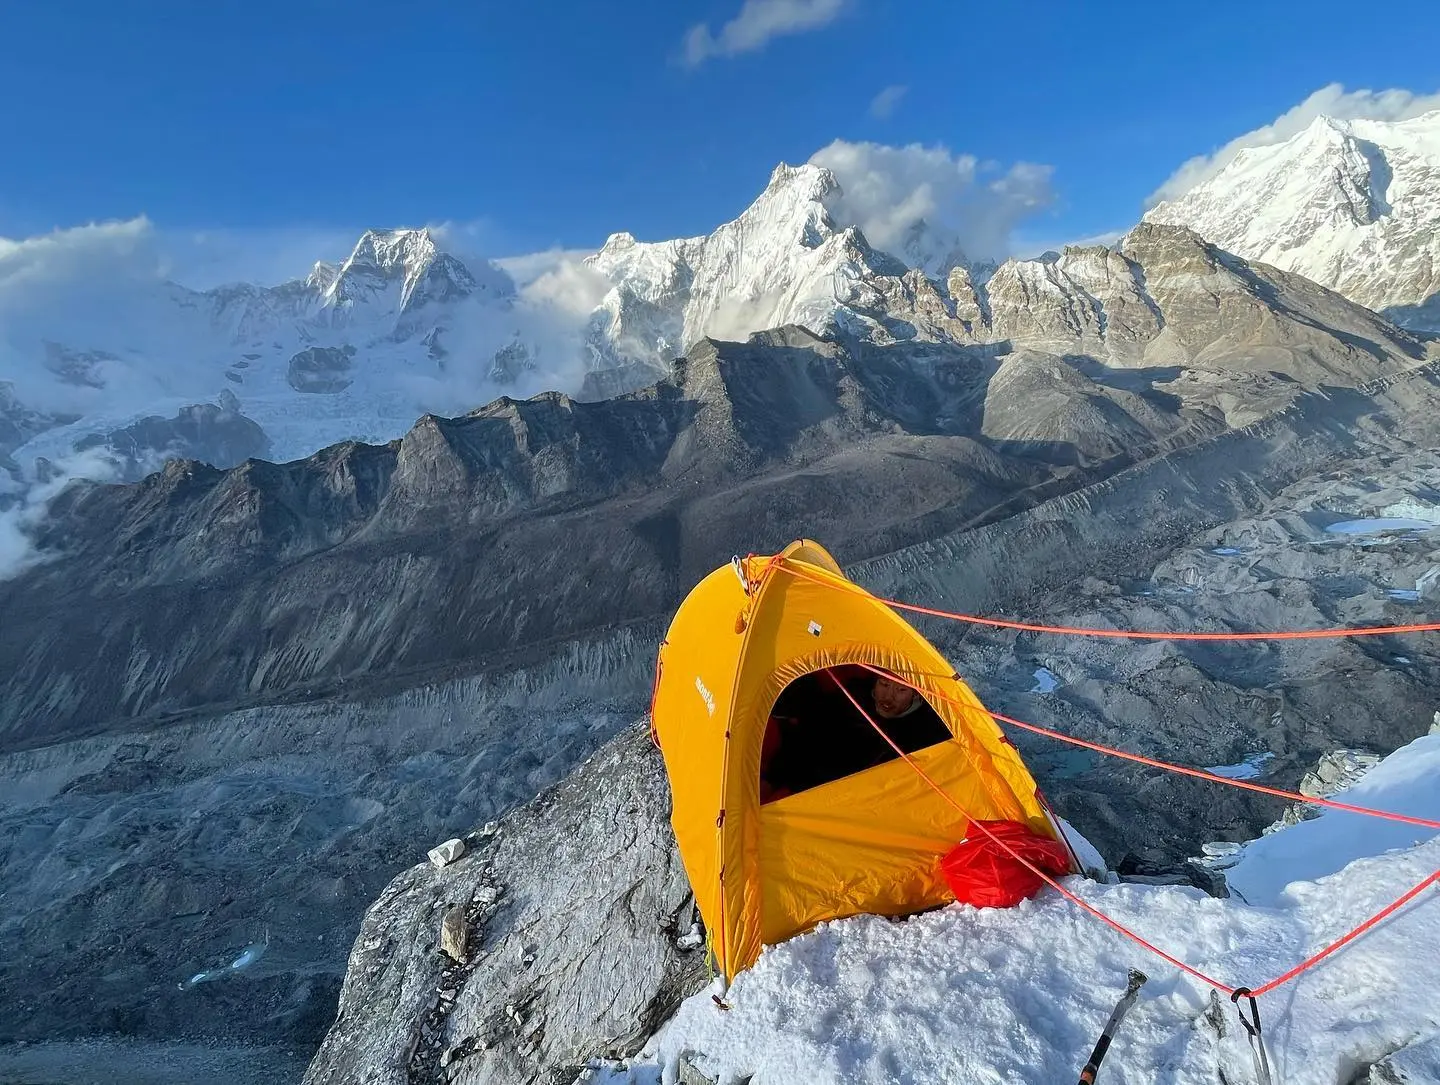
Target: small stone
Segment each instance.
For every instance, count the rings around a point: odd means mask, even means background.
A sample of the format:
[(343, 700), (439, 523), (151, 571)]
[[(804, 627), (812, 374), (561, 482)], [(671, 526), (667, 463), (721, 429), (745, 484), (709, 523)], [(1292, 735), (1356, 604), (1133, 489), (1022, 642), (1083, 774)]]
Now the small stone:
[(458, 963), (464, 963), (468, 957), (468, 941), (469, 933), (463, 905), (455, 904), (447, 909), (442, 920), (440, 944), (442, 951)]
[(455, 838), (446, 841), (429, 851), (428, 856), (431, 862), (438, 868), (443, 867), (455, 861), (465, 854), (466, 848), (462, 839)]

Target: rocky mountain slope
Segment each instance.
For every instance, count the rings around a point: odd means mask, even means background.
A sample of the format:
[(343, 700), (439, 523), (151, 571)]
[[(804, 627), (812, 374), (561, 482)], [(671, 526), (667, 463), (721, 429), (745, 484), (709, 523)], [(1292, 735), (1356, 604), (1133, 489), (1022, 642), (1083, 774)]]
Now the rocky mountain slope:
[[(502, 398), (457, 419), (428, 415), (389, 444), (342, 443), (290, 464), (251, 459), (226, 471), (187, 460), (127, 486), (74, 485), (54, 501), (35, 538), (47, 560), (0, 586), (0, 828), (15, 845), (0, 857), (0, 1039), (95, 1035), (315, 1045), (329, 1020), (362, 909), (431, 842), (469, 830), (532, 797), (642, 713), (654, 642), (673, 605), (698, 577), (731, 556), (814, 534), (877, 591), (943, 605), (1177, 625), (1216, 620), (1170, 582), (1215, 571), (1191, 552), (1200, 533), (1266, 513), (1271, 500), (1332, 471), (1379, 479), (1387, 463), (1440, 443), (1433, 347), (1311, 281), (1226, 254), (1184, 228), (1143, 224), (1115, 251), (1085, 248), (938, 283), (898, 267), (825, 218), (824, 196), (787, 203), (785, 192), (814, 174), (792, 170), (772, 195), (824, 236), (814, 251), (866, 264), (825, 336), (792, 325), (737, 343), (703, 338), (658, 381), (610, 399)], [(1433, 661), (1421, 651), (1400, 667), (1372, 645), (1303, 646), (1263, 657), (1116, 648), (1073, 657), (1057, 646), (935, 630), (936, 641), (999, 708), (1042, 666), (1065, 682), (1050, 721), (1115, 740), (1123, 722), (1145, 720), (1147, 749), (1199, 763), (1232, 763), (1262, 722), (1280, 773), (1298, 773), (1333, 744), (1393, 745), (1418, 705), (1434, 701)], [(340, 404), (366, 361), (356, 328), (376, 350), (443, 347), (429, 315), (447, 310), (466, 278), (417, 238), (375, 237), (352, 262), (260, 307), (309, 330), (272, 378), (309, 404)], [(513, 926), (517, 959), (486, 964), (443, 1028), (521, 1042), (467, 1064), (536, 1075), (630, 1042), (635, 1031), (574, 1014), (537, 1037), (497, 1008), (552, 954), (523, 932), (551, 907), (526, 858), (548, 838), (527, 831), (503, 851), (507, 910), (475, 916)], [(1137, 867), (1162, 867), (1201, 840), (1265, 823), (1259, 808), (1028, 750), (1062, 811)], [(313, 1074), (371, 1061), (353, 1046), (367, 1029), (386, 1050), (382, 1071), (409, 1074), (421, 986), (442, 972), (430, 941), (452, 885), (427, 875), (372, 915), (395, 930), (395, 951), (358, 948), (353, 1006)], [(1399, 604), (1345, 578), (1344, 563), (1277, 548), (1258, 560), (1235, 624), (1299, 625)], [(694, 961), (651, 928), (652, 895), (628, 896), (623, 862), (605, 885), (611, 919), (627, 906), (663, 975), (690, 977)], [(744, 230), (689, 255), (704, 284), (743, 264)], [(405, 1008), (377, 1031), (364, 970), (380, 959)], [(659, 817), (653, 792), (591, 796), (595, 818)], [(103, 382), (114, 357), (68, 349), (53, 354), (59, 372)], [(247, 404), (175, 418), (238, 441)], [(1397, 547), (1374, 561), (1373, 576), (1411, 576), (1421, 558)], [(1358, 515), (1366, 494), (1334, 486), (1312, 499)], [(238, 295), (222, 309), (235, 329), (252, 329), (250, 302)], [(627, 1002), (598, 969), (593, 1007)], [(689, 319), (690, 285), (656, 308)], [(17, 433), (43, 423), (14, 409)], [(443, 1056), (432, 1026), (423, 1060)], [(1343, 700), (1332, 676), (1352, 675)]]
[[(182, 462), (131, 486), (73, 486), (55, 502), (40, 538), (51, 560), (0, 586), (0, 828), (13, 841), (0, 882), (0, 1036), (33, 1038), (102, 1034), (313, 1045), (329, 1017), (361, 910), (427, 843), (474, 828), (554, 781), (642, 710), (655, 638), (670, 610), (696, 578), (733, 554), (815, 534), (878, 591), (970, 609), (1064, 612), (1048, 594), (1079, 582), (1125, 584), (1199, 532), (1263, 509), (1266, 499), (1301, 479), (1436, 442), (1437, 381), (1423, 344), (1308, 282), (1227, 256), (1182, 229), (1145, 227), (1126, 255), (1064, 254), (1025, 311), (1047, 314), (1041, 296), (1096, 299), (1067, 341), (1064, 318), (1036, 320), (1035, 345), (824, 339), (792, 327), (737, 344), (703, 340), (661, 383), (609, 401), (501, 399), (460, 419), (426, 418), (390, 445), (343, 444), (285, 466), (255, 461), (227, 471)], [(1117, 653), (1107, 665), (1126, 677), (1055, 720), (1098, 733), (1145, 710), (1154, 749), (1207, 764), (1239, 756), (1243, 730), (1215, 723), (1261, 703), (1254, 673), (1220, 655)], [(1159, 865), (1206, 833), (1264, 823), (1256, 809), (1176, 790), (1133, 789), (1130, 777), (1036, 758), (1061, 808), (1101, 843)], [(1385, 726), (1360, 734), (1324, 719), (1357, 719), (1325, 684), (1338, 667), (1366, 677), (1353, 692), (1402, 715), (1433, 694), (1428, 662), (1402, 673), (1349, 644), (1311, 654), (1299, 679), (1278, 656), (1261, 681), (1279, 683), (1302, 713), (1272, 733), (1294, 765), (1338, 740), (1392, 742)], [(1015, 680), (1015, 646), (938, 630), (935, 639), (968, 673)], [(1099, 267), (1123, 270), (1160, 312), (1128, 321), (1125, 283), (1101, 290)], [(1243, 616), (1299, 625), (1315, 618), (1287, 585), (1284, 610)], [(403, 916), (415, 946), (430, 936), (430, 919)], [(1156, 623), (1193, 624), (1183, 598)], [(1085, 689), (1061, 656), (1044, 655), (1056, 674)], [(1004, 688), (976, 679), (983, 696), (1004, 705)], [(1149, 617), (1152, 596), (1121, 603)]]
[(1389, 122), (1318, 117), (1302, 132), (1280, 144), (1243, 150), (1220, 172), (1180, 198), (1155, 206), (1144, 216), (1147, 222), (1185, 225), (1227, 251), (1308, 277), (1409, 327), (1440, 330), (1440, 110), (1407, 121)]
[[(1126, 255), (1077, 252), (1061, 258), (1047, 290), (1025, 293), (1034, 341), (1052, 349), (824, 340), (797, 329), (739, 345), (703, 342), (661, 383), (611, 400), (584, 404), (554, 393), (523, 402), (503, 398), (460, 419), (423, 418), (402, 440), (381, 447), (346, 443), (289, 465), (250, 461), (227, 472), (180, 460), (133, 487), (75, 486), (55, 500), (36, 540), (54, 558), (0, 588), (8, 620), (0, 634), (0, 742), (9, 747), (151, 718), (313, 695), (316, 689), (417, 681), (664, 610), (693, 579), (732, 553), (779, 544), (819, 522), (835, 552), (851, 560), (1004, 516), (1163, 451), (1276, 412), (1308, 387), (1354, 387), (1419, 363), (1424, 345), (1312, 283), (1226, 257), (1184, 230), (1151, 226), (1137, 231)], [(1063, 342), (1055, 295), (1088, 300), (1078, 331)], [(588, 540), (581, 554), (555, 549), (566, 535)], [(1100, 268), (1125, 275), (1101, 289)]]
[[(610, 1004), (663, 1007), (694, 969), (694, 954), (664, 941), (683, 933), (672, 908), (647, 905), (669, 844), (655, 834), (614, 863), (570, 826), (585, 823), (622, 837), (662, 815), (644, 781), (605, 762), (473, 847), (474, 859), (453, 871), (424, 867), (385, 884), (437, 840), (474, 831), (562, 775), (641, 712), (662, 616), (539, 647), (529, 667), (491, 663), (475, 675), (384, 695), (314, 690), (315, 702), (124, 722), (112, 734), (56, 741), (0, 755), (0, 832), (13, 841), (0, 872), (0, 998), (5, 1036), (37, 1038), (99, 1033), (309, 1046), (330, 1019), (347, 953), (355, 947), (346, 1012), (311, 1074), (374, 1073), (370, 1080), (403, 1080), (417, 1051), (424, 1067), (477, 1035), (494, 1040), (488, 1055), (470, 1043), (464, 1063), (504, 1081), (625, 1051), (636, 1025), (607, 1017)], [(1433, 531), (1364, 537), (1326, 528), (1403, 505), (1439, 508), (1440, 377), (1429, 364), (1363, 389), (1306, 393), (1267, 421), (1192, 442), (987, 526), (958, 530), (851, 565), (852, 575), (881, 593), (964, 610), (1159, 628), (1283, 627), (1428, 615), (1434, 602), (1396, 599), (1440, 559)], [(1440, 662), (1423, 639), (1292, 643), (1278, 646), (1134, 645), (990, 634), (932, 622), (926, 630), (991, 706), (1016, 716), (1195, 765), (1233, 765), (1269, 751), (1271, 778), (1289, 785), (1334, 745), (1388, 750), (1424, 728), (1440, 690)], [(1167, 871), (1204, 841), (1248, 837), (1277, 814), (1269, 801), (1081, 757), (1016, 737), (1051, 799), (1126, 871)], [(643, 968), (597, 970), (582, 1000), (561, 980), (589, 943), (608, 940), (617, 913), (657, 952)], [(488, 887), (501, 892), (476, 913), (477, 978), (450, 976), (436, 949), (445, 910)], [(634, 901), (634, 909), (552, 906), (568, 882), (529, 857), (554, 854), (557, 837), (575, 852), (560, 868), (591, 885), (587, 900)], [(355, 939), (360, 914), (373, 900), (372, 927), (394, 940)], [(428, 1027), (437, 988), (458, 993)], [(626, 764), (642, 764), (646, 741), (636, 732)], [(547, 994), (516, 1003), (511, 994), (532, 987)], [(505, 843), (505, 863), (490, 865), (496, 839)]]
[[(1440, 461), (1433, 449), (1440, 375), (1432, 365), (1343, 405), (1310, 396), (1269, 422), (1161, 457), (1117, 477), (1003, 521), (857, 564), (850, 573), (876, 590), (936, 605), (1005, 612), (1081, 625), (1224, 630), (1434, 619), (1435, 593), (1412, 601), (1394, 594), (1440, 563)], [(697, 949), (673, 893), (674, 843), (654, 826), (666, 813), (647, 798), (663, 778), (659, 759), (637, 726), (530, 808), (470, 838), (475, 850), (451, 868), (419, 866), (396, 877), (367, 915), (351, 957), (339, 1015), (311, 1066), (307, 1081), (572, 1082), (584, 1061), (634, 1054), (634, 1022), (646, 1020), (687, 982), (699, 991)], [(994, 709), (1093, 740), (1194, 765), (1253, 771), (1289, 788), (1336, 744), (1388, 752), (1429, 729), (1440, 688), (1440, 656), (1425, 637), (1229, 645), (1094, 642), (929, 623), (926, 630)], [(1281, 803), (1093, 756), (1018, 733), (1014, 737), (1061, 814), (1077, 823), (1126, 878), (1177, 881), (1205, 840), (1247, 840), (1280, 814)], [(437, 951), (443, 915), (458, 904), (467, 914), (467, 958), (462, 968)], [(619, 941), (638, 949), (625, 968), (592, 969), (592, 959), (609, 960)], [(508, 857), (555, 854), (561, 875), (537, 871)], [(1396, 528), (1395, 505), (1430, 516)], [(622, 859), (610, 850), (616, 833), (628, 844)], [(613, 1005), (634, 1007), (621, 1022), (610, 1016)]]

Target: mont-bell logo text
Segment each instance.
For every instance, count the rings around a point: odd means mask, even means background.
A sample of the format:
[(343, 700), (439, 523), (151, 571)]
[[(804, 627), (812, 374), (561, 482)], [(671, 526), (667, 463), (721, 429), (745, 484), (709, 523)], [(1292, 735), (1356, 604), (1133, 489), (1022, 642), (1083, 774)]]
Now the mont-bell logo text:
[(714, 696), (708, 689), (698, 674), (695, 679), (695, 686), (706, 706), (709, 714), (713, 716), (716, 710)]

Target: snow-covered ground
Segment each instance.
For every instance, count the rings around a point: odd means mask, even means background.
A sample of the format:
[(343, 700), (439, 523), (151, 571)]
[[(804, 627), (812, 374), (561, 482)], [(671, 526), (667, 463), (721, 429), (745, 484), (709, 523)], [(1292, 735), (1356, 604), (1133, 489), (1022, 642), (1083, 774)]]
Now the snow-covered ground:
[[(829, 924), (768, 951), (724, 993), (728, 1011), (711, 1000), (719, 984), (689, 999), (632, 1064), (594, 1068), (586, 1081), (643, 1085), (674, 1082), (682, 1054), (725, 1083), (846, 1082), (1055, 1082), (1075, 1079), (1133, 967), (1151, 976), (1099, 1074), (1104, 1082), (1199, 1084), (1255, 1081), (1252, 1055), (1229, 1000), (1212, 1003), (1209, 989), (1110, 930), (1050, 889), (1010, 910), (982, 910), (956, 905), (901, 921), (865, 916)], [(1256, 987), (1328, 944), (1440, 868), (1440, 837), (1399, 824), (1329, 811), (1322, 816), (1253, 841), (1227, 875), (1248, 898), (1214, 899), (1193, 888), (1069, 879), (1071, 888), (1094, 906), (1222, 982)], [(1440, 952), (1440, 891), (1432, 887), (1383, 924), (1259, 1002), (1275, 1081), (1292, 1085), (1332, 1085), (1363, 1079), (1368, 1065), (1409, 1046), (1409, 1083), (1431, 1081), (1417, 1052), (1440, 1036)], [(1439, 734), (1421, 737), (1387, 758), (1345, 796), (1348, 801), (1434, 818), (1440, 815), (1440, 738)]]

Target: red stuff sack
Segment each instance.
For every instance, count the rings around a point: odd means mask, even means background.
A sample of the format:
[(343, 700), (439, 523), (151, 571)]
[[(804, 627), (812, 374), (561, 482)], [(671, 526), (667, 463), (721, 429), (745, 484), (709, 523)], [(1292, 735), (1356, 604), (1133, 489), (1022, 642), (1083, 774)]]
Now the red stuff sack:
[[(1000, 842), (1034, 866), (1055, 877), (1071, 873), (1071, 860), (1065, 845), (1059, 841), (1039, 835), (1020, 823), (1006, 820), (974, 822), (966, 839), (940, 859), (941, 870), (957, 901), (980, 907), (1011, 907), (1036, 893), (1044, 884), (1043, 879), (1019, 862)], [(988, 835), (975, 825), (989, 829)]]

